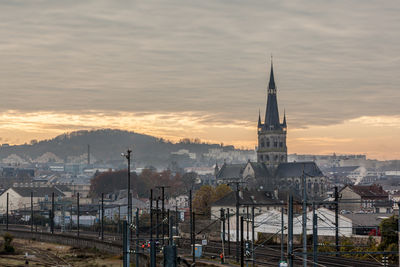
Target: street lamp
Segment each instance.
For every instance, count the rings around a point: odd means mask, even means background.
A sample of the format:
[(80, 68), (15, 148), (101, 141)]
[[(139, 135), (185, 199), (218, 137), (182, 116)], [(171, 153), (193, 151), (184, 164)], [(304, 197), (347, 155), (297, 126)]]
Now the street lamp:
[(127, 217), (128, 225), (132, 224), (131, 223), (132, 209), (131, 205), (130, 184), (130, 168), (131, 154), (132, 150), (128, 149), (126, 153), (121, 153), (121, 156), (123, 156), (127, 159), (128, 163), (128, 176), (127, 185), (128, 189), (127, 192), (128, 204), (127, 211), (128, 215)]

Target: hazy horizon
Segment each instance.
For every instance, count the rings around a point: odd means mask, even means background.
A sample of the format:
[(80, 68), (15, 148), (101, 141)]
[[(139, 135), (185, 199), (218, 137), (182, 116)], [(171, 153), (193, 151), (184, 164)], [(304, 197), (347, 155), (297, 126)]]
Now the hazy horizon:
[(400, 98), (400, 35), (400, 5), (398, 1), (320, 1), (283, 2), (279, 1), (183, 1), (179, 0), (161, 1), (151, 0), (142, 2), (94, 0), (84, 1), (61, 1), (39, 0), (35, 1), (7, 0), (0, 3), (1, 26), (0, 57), (0, 93), (3, 101), (0, 107), (0, 143), (21, 144), (34, 139), (47, 139), (63, 133), (81, 129), (115, 128), (143, 133), (175, 141), (184, 138), (199, 138), (204, 141), (229, 144), (239, 147), (254, 148), (257, 143), (257, 122), (259, 109), (264, 115), (271, 54), (273, 54), (275, 78), (278, 89), (278, 103), (281, 117), (286, 109), (288, 128), (288, 153), (309, 154), (366, 154), (369, 158), (384, 159), (400, 159), (400, 112), (398, 105)]

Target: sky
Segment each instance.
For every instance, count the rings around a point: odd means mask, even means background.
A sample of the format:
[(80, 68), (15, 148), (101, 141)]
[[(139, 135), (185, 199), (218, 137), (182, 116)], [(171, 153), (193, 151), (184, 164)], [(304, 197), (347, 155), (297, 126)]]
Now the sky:
[(2, 0), (0, 7), (0, 143), (19, 144), (35, 139), (48, 139), (65, 132), (84, 129), (115, 128), (153, 135), (175, 141), (186, 137), (250, 148), (256, 147), (256, 129), (259, 110), (264, 114), (271, 57), (273, 55), (275, 80), (278, 88), (278, 103), (281, 117), (286, 110), (288, 129), (288, 152), (302, 154), (366, 154), (370, 158), (386, 160), (400, 158), (400, 87), (400, 1), (347, 0), (329, 1), (317, 0), (286, 1), (192, 0), (142, 1), (108, 0), (58, 0)]

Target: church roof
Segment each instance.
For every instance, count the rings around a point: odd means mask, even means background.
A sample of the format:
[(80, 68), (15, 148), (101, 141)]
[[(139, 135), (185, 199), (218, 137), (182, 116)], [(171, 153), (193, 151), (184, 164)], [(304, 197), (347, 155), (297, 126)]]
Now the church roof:
[(279, 165), (276, 172), (276, 178), (284, 178), (297, 177), (301, 177), (303, 174), (303, 167), (304, 169), (304, 173), (309, 177), (316, 177), (323, 176), (323, 174), (315, 162), (292, 162), (288, 163), (283, 163), (279, 164)]
[(225, 164), (227, 163), (223, 164), (217, 175), (216, 174), (217, 179), (238, 179), (242, 178), (242, 174), (246, 164)]
[[(276, 199), (272, 192), (268, 191), (247, 190), (245, 189), (246, 190), (241, 190), (239, 194), (239, 201), (241, 205), (244, 205), (249, 204), (247, 205), (258, 204), (260, 205), (265, 204), (271, 204), (275, 203), (279, 205), (280, 201)], [(220, 199), (211, 204), (211, 206), (232, 206), (236, 205), (236, 193), (237, 192), (233, 191), (232, 192)]]
[(271, 175), (265, 163), (255, 162), (249, 162), (254, 171), (255, 175), (255, 177), (270, 177)]

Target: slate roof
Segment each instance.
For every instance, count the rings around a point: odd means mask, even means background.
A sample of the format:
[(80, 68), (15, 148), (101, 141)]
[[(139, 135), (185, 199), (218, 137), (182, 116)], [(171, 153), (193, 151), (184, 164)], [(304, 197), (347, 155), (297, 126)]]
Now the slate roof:
[[(246, 190), (242, 190), (238, 197), (240, 197), (239, 201), (241, 205), (245, 205), (258, 204), (260, 205), (265, 204), (277, 204), (281, 203), (280, 201), (275, 198), (273, 193), (268, 191)], [(236, 192), (234, 191), (227, 195), (211, 204), (211, 206), (235, 206), (236, 204)]]
[(24, 197), (30, 197), (32, 191), (34, 197), (44, 197), (46, 196), (51, 197), (51, 196), (54, 191), (55, 197), (61, 196), (60, 197), (66, 196), (58, 189), (53, 187), (12, 187), (13, 190), (21, 196)]
[[(364, 198), (367, 197), (388, 197), (388, 193), (384, 190), (383, 190), (382, 186), (381, 186), (374, 184), (372, 185), (364, 185), (366, 186), (360, 185), (350, 185), (346, 186), (348, 187), (357, 194)], [(345, 188), (346, 188), (345, 186), (342, 190)]]
[(351, 213), (349, 214), (341, 214), (345, 217), (351, 220), (352, 220), (353, 227), (354, 226), (378, 226), (383, 219), (389, 218), (393, 214), (389, 214), (369, 213)]
[(270, 177), (271, 175), (265, 163), (251, 162), (249, 162), (255, 173), (255, 177)]
[(247, 164), (224, 164), (219, 171), (216, 176), (217, 176), (217, 179), (238, 179), (242, 178), (243, 171), (246, 165)]
[(54, 185), (54, 187), (58, 189), (62, 192), (72, 192), (72, 190), (69, 186), (65, 185)]
[(303, 165), (304, 167), (304, 173), (305, 173), (307, 177), (318, 177), (323, 176), (323, 174), (315, 162), (292, 162), (288, 163), (282, 163), (278, 166), (275, 177), (280, 178), (301, 177), (303, 173)]

